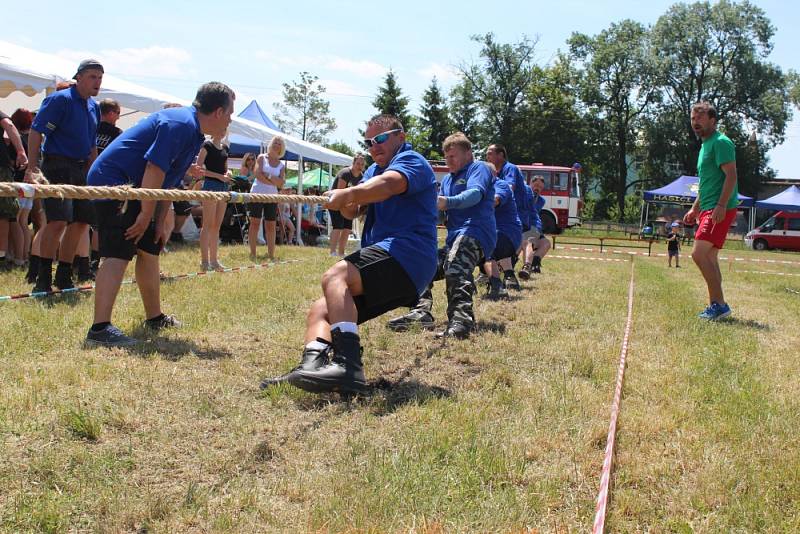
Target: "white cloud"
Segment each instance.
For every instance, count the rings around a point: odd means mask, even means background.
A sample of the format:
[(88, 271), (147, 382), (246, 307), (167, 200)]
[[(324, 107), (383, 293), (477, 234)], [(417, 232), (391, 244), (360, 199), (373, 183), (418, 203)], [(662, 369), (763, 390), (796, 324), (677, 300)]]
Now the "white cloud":
[(362, 89), (348, 82), (332, 79), (321, 79), (317, 82), (321, 84), (326, 88), (327, 94), (334, 96), (348, 96), (369, 97), (369, 95)]
[(440, 84), (447, 85), (453, 83), (459, 79), (458, 72), (453, 66), (451, 66), (432, 62), (426, 67), (417, 71), (419, 75), (427, 79), (431, 79), (435, 76)]
[(325, 67), (331, 70), (350, 73), (363, 78), (375, 78), (384, 76), (389, 69), (377, 63), (365, 60), (353, 60), (334, 56), (329, 59)]
[(82, 60), (88, 58), (98, 59), (103, 65), (106, 72), (115, 76), (135, 76), (181, 78), (194, 76), (194, 72), (190, 67), (192, 56), (187, 50), (171, 47), (150, 46), (143, 48), (108, 49), (90, 52), (86, 51), (66, 49), (60, 51), (55, 54), (78, 64)]

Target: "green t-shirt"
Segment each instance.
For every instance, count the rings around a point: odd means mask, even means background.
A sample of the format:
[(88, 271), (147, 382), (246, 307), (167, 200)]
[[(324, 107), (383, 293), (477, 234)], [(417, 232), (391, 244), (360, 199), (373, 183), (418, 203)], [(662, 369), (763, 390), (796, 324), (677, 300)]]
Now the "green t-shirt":
[[(725, 175), (721, 168), (724, 163), (735, 162), (735, 147), (731, 140), (716, 130), (708, 139), (704, 140), (698, 157), (698, 164), (700, 207), (701, 211), (713, 209), (717, 204), (721, 195), (725, 179)], [(735, 208), (738, 204), (738, 184), (737, 182), (727, 204), (727, 209)]]

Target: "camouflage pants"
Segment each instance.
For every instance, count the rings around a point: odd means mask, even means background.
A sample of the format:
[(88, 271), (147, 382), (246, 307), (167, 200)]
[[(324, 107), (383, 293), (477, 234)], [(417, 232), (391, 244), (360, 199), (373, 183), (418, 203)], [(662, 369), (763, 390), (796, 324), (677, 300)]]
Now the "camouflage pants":
[[(458, 237), (450, 248), (445, 247), (438, 249), (438, 266), (434, 281), (444, 278), (446, 283), (446, 293), (448, 301), (447, 313), (449, 322), (457, 321), (473, 328), (475, 321), (473, 310), (473, 296), (474, 288), (473, 271), (483, 258), (483, 253), (480, 243), (474, 238), (462, 235)], [(433, 281), (420, 297), (414, 309), (431, 313), (433, 302), (432, 289)]]

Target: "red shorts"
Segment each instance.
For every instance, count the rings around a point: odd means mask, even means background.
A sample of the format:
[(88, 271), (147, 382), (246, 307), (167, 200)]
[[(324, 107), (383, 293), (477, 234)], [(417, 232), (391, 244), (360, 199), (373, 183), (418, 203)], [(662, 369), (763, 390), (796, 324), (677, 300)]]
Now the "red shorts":
[(706, 210), (701, 212), (698, 219), (698, 226), (695, 236), (695, 240), (710, 241), (715, 248), (722, 249), (729, 229), (736, 217), (737, 211), (736, 207), (726, 211), (724, 220), (715, 224), (711, 217), (713, 210)]

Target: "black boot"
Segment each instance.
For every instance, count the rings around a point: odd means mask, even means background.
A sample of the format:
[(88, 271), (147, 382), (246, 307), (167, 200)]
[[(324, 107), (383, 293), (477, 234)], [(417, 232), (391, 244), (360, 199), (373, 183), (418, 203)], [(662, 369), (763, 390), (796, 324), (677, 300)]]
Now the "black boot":
[(77, 278), (78, 282), (85, 282), (90, 281), (94, 279), (91, 269), (90, 257), (79, 257), (77, 264)]
[(519, 272), (519, 278), (523, 279), (524, 280), (529, 280), (531, 277), (531, 271), (532, 267), (530, 264), (526, 263)]
[(387, 328), (396, 332), (404, 332), (410, 330), (414, 325), (418, 325), (420, 329), (429, 330), (434, 329), (434, 318), (429, 312), (417, 309), (412, 309), (409, 313), (391, 320), (386, 324)]
[(72, 280), (72, 264), (70, 263), (59, 261), (56, 271), (55, 278), (55, 285), (62, 290), (71, 289), (75, 287)]
[(500, 279), (496, 277), (491, 277), (489, 280), (489, 292), (487, 298), (494, 300), (504, 299), (508, 297), (508, 293)]
[(505, 270), (504, 273), (504, 287), (509, 290), (514, 290), (518, 291), (522, 289), (519, 283), (513, 270)]
[(366, 383), (361, 354), (360, 337), (356, 334), (345, 332), (335, 329), (332, 333), (332, 344), (333, 356), (330, 363), (316, 370), (308, 371), (300, 369), (294, 372), (288, 379), (289, 383), (298, 388), (314, 393), (330, 392), (335, 391), (343, 393), (358, 393), (366, 390)]
[(536, 256), (534, 256), (533, 261), (533, 272), (538, 274), (541, 273), (541, 258)]
[(38, 275), (40, 262), (39, 263), (40, 257), (35, 255), (30, 255), (29, 260), (28, 270), (26, 274), (26, 281), (31, 284), (35, 284)]
[(450, 337), (458, 339), (467, 339), (471, 333), (472, 327), (459, 321), (454, 320), (449, 322), (448, 326), (443, 331), (436, 334), (436, 338), (443, 338)]
[(32, 290), (33, 293), (46, 292), (52, 292), (52, 259), (46, 258), (40, 258), (39, 263), (39, 269), (34, 288)]
[(299, 370), (313, 371), (321, 368), (329, 363), (329, 352), (331, 347), (326, 340), (317, 337), (317, 341), (325, 344), (327, 346), (323, 349), (314, 349), (306, 347), (303, 352), (300, 364), (289, 372), (279, 376), (264, 379), (260, 384), (260, 389), (265, 389), (283, 382), (287, 382), (292, 374)]

